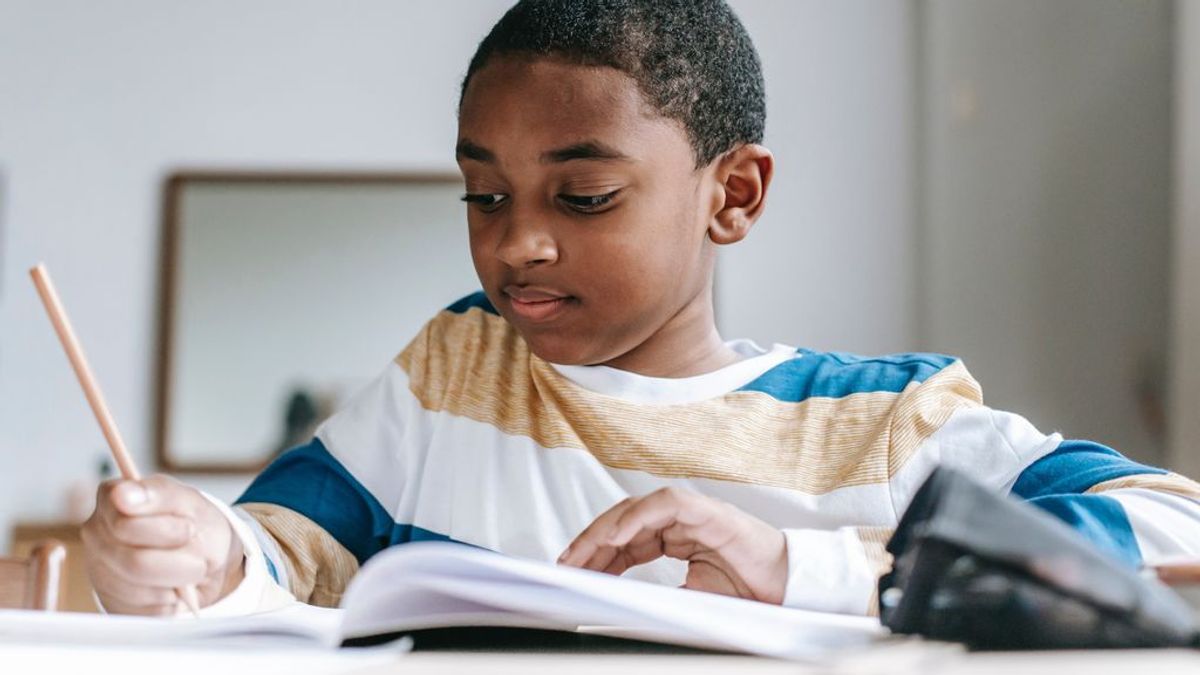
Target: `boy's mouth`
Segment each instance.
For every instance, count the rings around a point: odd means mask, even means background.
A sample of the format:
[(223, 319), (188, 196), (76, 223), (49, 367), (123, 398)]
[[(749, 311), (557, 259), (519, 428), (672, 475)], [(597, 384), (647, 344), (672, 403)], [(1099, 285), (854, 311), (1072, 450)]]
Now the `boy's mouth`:
[(543, 322), (552, 320), (561, 314), (574, 299), (570, 296), (550, 290), (535, 287), (510, 285), (504, 289), (504, 294), (509, 298), (511, 308), (516, 315), (525, 320), (535, 322)]

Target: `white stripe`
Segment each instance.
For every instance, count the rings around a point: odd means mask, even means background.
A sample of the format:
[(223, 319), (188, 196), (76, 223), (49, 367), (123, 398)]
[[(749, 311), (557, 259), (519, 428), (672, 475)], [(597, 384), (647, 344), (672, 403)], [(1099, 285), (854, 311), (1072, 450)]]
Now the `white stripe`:
[(1103, 496), (1113, 498), (1122, 506), (1128, 518), (1145, 564), (1150, 565), (1162, 564), (1186, 556), (1194, 560), (1200, 556), (1200, 503), (1182, 496), (1143, 488), (1124, 488), (1097, 493)]
[(902, 514), (919, 488), (936, 466), (946, 466), (962, 472), (990, 489), (1002, 494), (1008, 493), (1023, 470), (1035, 461), (1053, 451), (1063, 441), (1059, 434), (1044, 435), (1021, 416), (984, 407), (973, 407), (957, 410), (944, 425), (922, 443), (917, 451), (892, 479), (892, 499), (896, 514)]
[(710, 373), (684, 378), (656, 378), (605, 366), (567, 366), (551, 364), (553, 368), (569, 380), (587, 390), (634, 403), (656, 405), (672, 405), (706, 400), (729, 393), (748, 384), (785, 361), (801, 357), (794, 347), (777, 344), (769, 351), (748, 340), (734, 340), (725, 344), (745, 358), (735, 363)]
[[(730, 503), (779, 528), (832, 530), (845, 525), (895, 526), (887, 484), (855, 486), (816, 496), (786, 489), (707, 479), (662, 478), (645, 472), (606, 467), (585, 450), (574, 448), (543, 448), (527, 437), (504, 434), (489, 424), (443, 412), (426, 412), (409, 390), (407, 375), (394, 365), (345, 409), (322, 427), (319, 435), (332, 454), (401, 522), (446, 535), (457, 540), (524, 557), (550, 561), (597, 516), (625, 497), (643, 495), (665, 486), (685, 487)], [(659, 565), (669, 569), (661, 580), (680, 583), (683, 568), (673, 562)]]
[[(553, 561), (572, 538), (617, 501), (668, 486), (689, 488), (732, 504), (780, 529), (822, 531), (794, 537), (845, 537), (853, 534), (832, 532), (844, 526), (893, 526), (932, 467), (942, 464), (959, 469), (996, 491), (1007, 492), (1024, 467), (1056, 448), (1061, 437), (1043, 435), (1021, 417), (980, 407), (956, 412), (943, 427), (923, 443), (891, 483), (845, 487), (818, 496), (787, 489), (708, 479), (668, 479), (633, 470), (606, 467), (584, 449), (541, 447), (528, 437), (504, 434), (492, 425), (444, 412), (427, 412), (409, 389), (407, 374), (394, 363), (345, 410), (323, 426), (319, 435), (328, 448), (397, 520), (473, 544), (517, 556)], [(682, 582), (684, 567), (675, 561), (663, 561), (636, 572), (635, 576), (674, 585)], [(871, 576), (851, 572), (856, 560), (866, 566), (860, 543), (855, 539), (856, 558), (833, 552), (853, 580), (854, 593), (840, 598), (863, 599), (857, 589)], [(798, 577), (826, 576), (816, 564), (816, 571), (797, 570)], [(832, 585), (849, 583), (840, 577), (830, 577)]]
[(370, 384), (354, 396), (347, 405), (319, 428), (316, 435), (345, 468), (389, 511), (394, 512), (406, 485), (420, 485), (419, 479), (423, 461), (413, 453), (413, 449), (430, 447), (432, 440), (427, 414), (409, 390), (407, 374), (394, 361)]

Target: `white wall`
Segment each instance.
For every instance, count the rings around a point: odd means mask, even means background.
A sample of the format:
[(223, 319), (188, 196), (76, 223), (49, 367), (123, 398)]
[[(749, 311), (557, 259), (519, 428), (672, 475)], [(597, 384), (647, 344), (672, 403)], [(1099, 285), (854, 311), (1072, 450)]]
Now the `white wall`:
[(1175, 111), (1174, 206), (1172, 326), (1171, 335), (1171, 417), (1169, 451), (1173, 467), (1189, 476), (1200, 477), (1200, 411), (1196, 408), (1200, 399), (1200, 1), (1185, 0), (1177, 4), (1175, 21), (1176, 31)]
[[(0, 532), (11, 518), (54, 516), (66, 483), (90, 470), (104, 445), (23, 272), (39, 258), (48, 262), (128, 441), (143, 465), (150, 468), (151, 394), (155, 331), (160, 179), (178, 166), (451, 169), (457, 86), (476, 42), (507, 4), (502, 0), (475, 3), (479, 11), (463, 11), (437, 1), (357, 3), (351, 13), (330, 2), (120, 2), (9, 0), (0, 5), (0, 160), (7, 182), (3, 293), (0, 297)], [(231, 497), (238, 487), (223, 481), (216, 490)]]
[[(289, 0), (189, 2), (60, 0), (0, 0), (0, 171), (5, 175), (0, 290), (0, 534), (17, 518), (55, 516), (66, 484), (89, 471), (104, 445), (24, 275), (37, 259), (48, 262), (131, 448), (149, 468), (160, 178), (179, 166), (332, 168), (451, 169), (457, 86), (474, 47), (508, 1), (368, 0), (352, 4)], [(912, 346), (912, 290), (910, 177), (910, 18), (905, 0), (743, 0), (736, 3), (764, 58), (770, 99), (768, 139), (781, 165), (768, 214), (750, 241), (723, 261), (718, 301), (722, 324), (728, 335), (865, 351), (888, 351)], [(205, 482), (224, 497), (234, 496), (242, 481)]]
[(1165, 387), (1170, 206), (1171, 90), (1171, 3), (1166, 0), (926, 0), (923, 22), (925, 90), (922, 258), (922, 344), (927, 348), (963, 356), (991, 404), (1026, 415), (1040, 428), (1109, 444), (1140, 460), (1158, 464), (1163, 462), (1163, 430), (1149, 423), (1141, 402), (1148, 393), (1161, 407)]
[(768, 113), (766, 144), (776, 153), (777, 175), (765, 214), (748, 240), (726, 251), (718, 269), (717, 310), (723, 333), (764, 341), (865, 353), (899, 352), (916, 348), (914, 277), (914, 43), (911, 2), (814, 1), (747, 1), (734, 3), (760, 51), (767, 83)]

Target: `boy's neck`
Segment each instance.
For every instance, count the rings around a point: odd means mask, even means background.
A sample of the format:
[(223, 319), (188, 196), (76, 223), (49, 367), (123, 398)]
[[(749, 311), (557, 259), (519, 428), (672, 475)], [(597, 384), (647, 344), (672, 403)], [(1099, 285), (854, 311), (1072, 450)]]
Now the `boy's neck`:
[(740, 361), (742, 357), (725, 343), (716, 328), (710, 289), (687, 305), (652, 336), (632, 350), (603, 364), (607, 366), (649, 377), (680, 378), (706, 374)]

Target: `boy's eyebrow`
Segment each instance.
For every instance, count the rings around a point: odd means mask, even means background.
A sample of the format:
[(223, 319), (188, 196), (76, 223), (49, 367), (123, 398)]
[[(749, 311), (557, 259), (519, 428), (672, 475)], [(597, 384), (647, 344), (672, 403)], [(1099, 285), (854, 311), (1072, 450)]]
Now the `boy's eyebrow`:
[[(576, 160), (605, 160), (630, 161), (630, 157), (612, 147), (596, 141), (585, 141), (543, 153), (540, 160), (544, 163), (561, 163)], [(495, 162), (495, 153), (467, 139), (463, 139), (456, 145), (456, 158), (460, 160), (471, 160), (489, 163)]]
[(632, 159), (618, 150), (597, 141), (586, 141), (543, 153), (541, 159), (542, 163), (560, 163), (575, 160), (612, 160), (627, 161)]
[(456, 147), (456, 158), (460, 160), (466, 159), (490, 163), (495, 161), (494, 153), (468, 140), (464, 139), (459, 142)]

